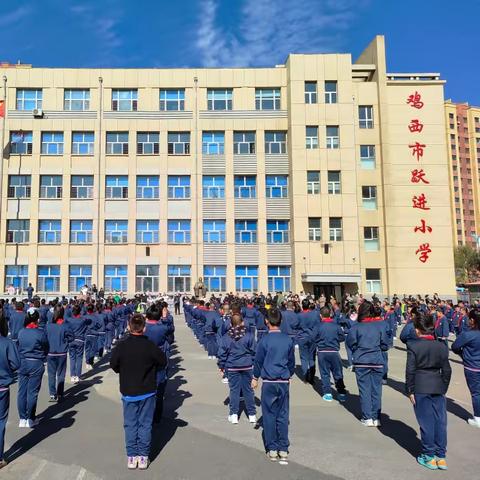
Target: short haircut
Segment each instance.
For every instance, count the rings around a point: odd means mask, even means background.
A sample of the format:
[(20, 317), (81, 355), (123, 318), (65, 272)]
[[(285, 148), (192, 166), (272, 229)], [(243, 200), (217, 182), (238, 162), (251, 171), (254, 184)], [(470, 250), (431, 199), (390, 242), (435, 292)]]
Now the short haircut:
[(304, 299), (302, 302), (302, 309), (304, 310), (308, 310), (310, 306), (310, 301), (308, 299)]
[(480, 313), (477, 309), (473, 309), (469, 314), (469, 318), (471, 319), (474, 324), (472, 328), (474, 330), (480, 330)]
[(133, 333), (142, 333), (145, 327), (145, 319), (143, 315), (138, 313), (136, 313), (130, 318), (129, 323), (130, 331)]
[(287, 303), (287, 308), (290, 309), (294, 309), (294, 304), (290, 299)]
[(429, 314), (418, 313), (413, 319), (415, 328), (423, 334), (433, 334), (435, 329), (434, 326), (434, 317)]
[(329, 318), (331, 315), (331, 311), (329, 307), (325, 306), (321, 308), (320, 313), (323, 319), (324, 318)]
[(153, 305), (147, 309), (146, 314), (146, 318), (150, 320), (153, 320), (158, 321), (160, 318), (161, 314), (159, 308), (155, 305)]
[(73, 315), (79, 315), (81, 312), (81, 307), (79, 305), (75, 305), (72, 307), (72, 311)]
[(276, 327), (280, 326), (281, 322), (281, 316), (280, 311), (276, 308), (274, 307), (268, 310), (268, 321), (270, 325)]
[(15, 306), (16, 310), (23, 310), (24, 308), (24, 303), (22, 302), (16, 302)]
[(26, 326), (30, 323), (38, 323), (39, 319), (39, 314), (38, 310), (29, 309), (29, 310), (26, 315), (24, 323), (24, 326)]
[(63, 306), (59, 305), (55, 307), (53, 315), (53, 323), (57, 323), (57, 321), (64, 318), (64, 310)]
[(237, 327), (243, 324), (243, 319), (241, 315), (239, 314), (234, 314), (231, 319), (231, 323), (232, 327)]

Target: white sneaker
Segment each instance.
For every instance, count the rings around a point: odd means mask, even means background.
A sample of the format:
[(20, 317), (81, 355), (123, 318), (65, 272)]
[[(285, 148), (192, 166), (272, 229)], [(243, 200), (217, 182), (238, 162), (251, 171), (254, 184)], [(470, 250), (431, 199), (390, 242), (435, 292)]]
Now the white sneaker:
[(373, 420), (373, 426), (376, 427), (381, 427), (381, 422), (378, 418), (377, 420)]
[(86, 371), (91, 371), (93, 369), (92, 365), (88, 364), (86, 364)]
[(19, 424), (19, 428), (28, 428), (28, 424), (26, 419), (20, 419)]
[(238, 419), (238, 415), (234, 414), (232, 415), (230, 415), (230, 423), (234, 424), (235, 425), (239, 423)]
[(468, 419), (468, 424), (471, 426), (475, 427), (480, 428), (480, 417), (476, 417)]
[(257, 423), (257, 419), (256, 415), (249, 415), (249, 423), (255, 424)]
[(373, 427), (374, 425), (374, 423), (372, 419), (362, 419), (361, 422), (362, 425), (368, 427)]
[(222, 383), (224, 384), (228, 384), (228, 378), (226, 377), (222, 379)]
[(101, 359), (97, 356), (94, 357), (94, 362), (97, 362)]
[(70, 383), (74, 384), (75, 382), (75, 378), (77, 378), (73, 376), (71, 377), (70, 378)]

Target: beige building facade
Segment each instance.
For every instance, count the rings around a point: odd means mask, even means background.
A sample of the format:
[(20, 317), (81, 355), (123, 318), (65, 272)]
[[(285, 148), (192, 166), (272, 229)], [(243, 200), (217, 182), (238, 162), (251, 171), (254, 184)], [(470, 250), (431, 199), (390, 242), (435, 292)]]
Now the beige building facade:
[(437, 73), (387, 74), (383, 37), (376, 37), (354, 64), (349, 54), (291, 54), (284, 65), (268, 68), (208, 69), (67, 69), (0, 66), (4, 84), (3, 147), (0, 246), (0, 289), (13, 284), (23, 290), (30, 281), (39, 293), (76, 292), (85, 283), (122, 291), (191, 291), (198, 278), (203, 277), (210, 291), (307, 291), (338, 295), (349, 290), (378, 295), (433, 293), (452, 297), (455, 293), (448, 161), (446, 153), (443, 84)]

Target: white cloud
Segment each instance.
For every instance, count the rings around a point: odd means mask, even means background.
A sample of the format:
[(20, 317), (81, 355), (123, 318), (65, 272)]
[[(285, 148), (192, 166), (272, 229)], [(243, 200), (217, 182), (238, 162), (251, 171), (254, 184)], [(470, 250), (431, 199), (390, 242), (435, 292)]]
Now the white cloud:
[(305, 53), (334, 51), (342, 46), (342, 36), (351, 25), (356, 17), (356, 13), (368, 0), (243, 0), (237, 29), (228, 29), (221, 25), (218, 18), (219, 0), (202, 0), (196, 44), (203, 65), (211, 67), (220, 66), (243, 66), (266, 65), (283, 62), (288, 54), (294, 52)]
[(0, 27), (10, 27), (14, 25), (29, 15), (33, 10), (30, 5), (24, 5), (15, 9), (0, 16)]

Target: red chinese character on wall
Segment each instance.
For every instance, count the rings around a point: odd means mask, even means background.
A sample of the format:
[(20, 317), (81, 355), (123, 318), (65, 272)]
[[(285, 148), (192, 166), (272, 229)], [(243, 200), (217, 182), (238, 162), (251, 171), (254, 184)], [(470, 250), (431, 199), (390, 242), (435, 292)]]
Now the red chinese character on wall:
[(422, 233), (431, 233), (433, 228), (427, 225), (426, 226), (426, 221), (423, 219), (421, 219), (421, 225), (414, 228), (414, 233), (418, 232), (418, 231)]
[(418, 196), (414, 196), (412, 199), (413, 204), (413, 208), (415, 208), (423, 210), (430, 210), (430, 208), (426, 206), (427, 202), (426, 196), (423, 193)]
[(419, 257), (419, 262), (420, 260), (423, 264), (424, 263), (429, 259), (429, 255), (432, 251), (429, 243), (425, 243), (418, 246), (420, 247), (415, 251), (416, 255), (420, 254)]
[(418, 133), (422, 132), (424, 125), (417, 119), (412, 119), (408, 127), (411, 133)]
[(415, 93), (410, 95), (409, 96), (407, 100), (407, 104), (409, 104), (413, 107), (419, 109), (423, 108), (424, 104), (425, 103), (421, 101), (421, 96), (416, 90)]
[(420, 157), (423, 157), (424, 151), (424, 150), (426, 147), (426, 145), (424, 144), (420, 144), (419, 142), (415, 142), (415, 144), (410, 144), (409, 147), (410, 148), (412, 149), (412, 155), (415, 156), (416, 156), (418, 162), (420, 159)]
[(411, 183), (418, 183), (422, 182), (425, 184), (430, 184), (430, 182), (429, 181), (425, 179), (426, 174), (423, 169), (419, 170), (415, 169), (411, 171)]

